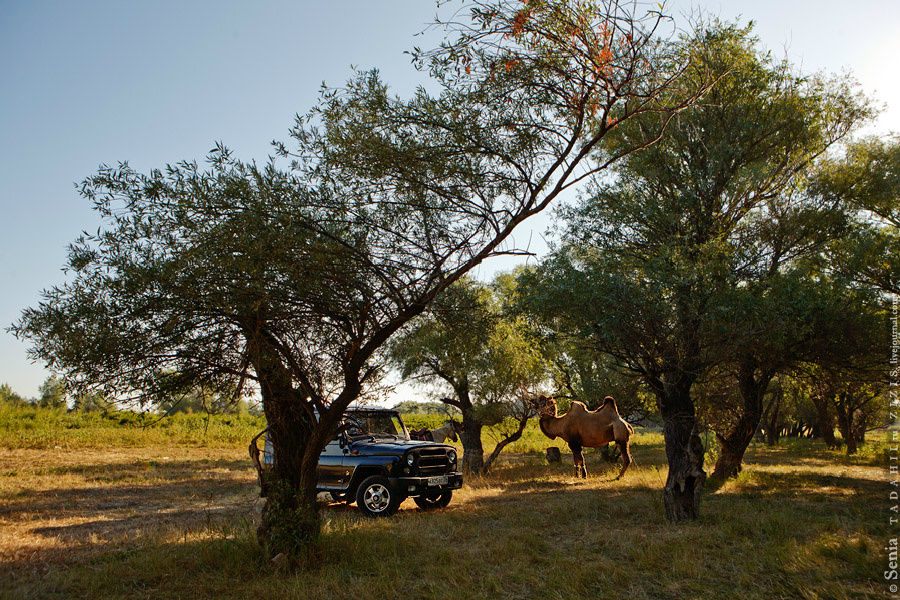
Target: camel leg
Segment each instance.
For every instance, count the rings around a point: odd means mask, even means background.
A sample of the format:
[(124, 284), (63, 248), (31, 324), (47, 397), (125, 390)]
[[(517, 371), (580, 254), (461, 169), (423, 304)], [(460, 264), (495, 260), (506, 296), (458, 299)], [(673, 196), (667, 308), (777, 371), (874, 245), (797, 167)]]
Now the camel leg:
[(575, 464), (575, 478), (578, 479), (581, 475), (581, 464), (584, 459), (584, 455), (581, 451), (581, 445), (577, 442), (569, 442), (569, 448), (572, 452), (572, 459)]
[(618, 441), (616, 442), (620, 450), (622, 457), (623, 461), (623, 465), (621, 470), (619, 474), (616, 479), (620, 479), (625, 473), (632, 461), (630, 453), (630, 444), (627, 440), (625, 441)]
[(584, 465), (584, 459), (582, 449), (583, 448), (581, 444), (576, 442), (570, 442), (569, 447), (573, 454), (575, 473), (575, 478), (586, 477), (586, 469)]
[(575, 478), (586, 478), (586, 471), (584, 465), (584, 459), (582, 449), (579, 448), (577, 452), (574, 457), (575, 469)]

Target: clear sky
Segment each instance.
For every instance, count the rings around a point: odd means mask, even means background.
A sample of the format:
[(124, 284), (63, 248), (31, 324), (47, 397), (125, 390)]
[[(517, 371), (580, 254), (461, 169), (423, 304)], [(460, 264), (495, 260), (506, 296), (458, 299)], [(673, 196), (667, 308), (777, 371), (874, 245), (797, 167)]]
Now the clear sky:
[[(97, 220), (73, 186), (101, 164), (126, 160), (142, 171), (182, 159), (201, 159), (218, 139), (228, 144), (240, 158), (265, 160), (273, 139), (284, 139), (295, 113), (306, 111), (315, 101), (320, 83), (341, 84), (350, 72), (350, 65), (379, 68), (397, 93), (406, 94), (422, 79), (402, 52), (414, 45), (429, 47), (429, 35), (414, 37), (435, 14), (431, 0), (357, 0), (134, 2), (0, 0), (0, 328), (5, 329), (25, 307), (36, 303), (41, 289), (61, 282), (66, 246), (83, 229), (97, 229)], [(728, 18), (753, 19), (764, 44), (778, 54), (785, 53), (805, 70), (851, 71), (867, 91), (889, 107), (872, 131), (900, 131), (900, 0), (859, 0), (854, 3), (830, 0), (705, 0), (693, 3), (681, 0), (668, 5), (671, 13), (686, 14), (694, 7)], [(22, 395), (34, 396), (48, 372), (27, 360), (24, 345), (0, 330), (0, 379)], [(549, 220), (543, 215), (516, 236), (522, 246), (532, 236), (532, 248), (544, 248), (540, 238)], [(486, 265), (479, 274), (488, 276), (499, 265)]]

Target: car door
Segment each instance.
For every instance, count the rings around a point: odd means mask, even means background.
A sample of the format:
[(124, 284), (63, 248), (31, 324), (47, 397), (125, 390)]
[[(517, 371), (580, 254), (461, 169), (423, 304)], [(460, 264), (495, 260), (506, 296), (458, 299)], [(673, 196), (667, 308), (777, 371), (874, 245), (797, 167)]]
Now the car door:
[(346, 485), (343, 470), (344, 449), (341, 444), (339, 435), (328, 443), (320, 455), (317, 468), (318, 488), (337, 489), (343, 489)]

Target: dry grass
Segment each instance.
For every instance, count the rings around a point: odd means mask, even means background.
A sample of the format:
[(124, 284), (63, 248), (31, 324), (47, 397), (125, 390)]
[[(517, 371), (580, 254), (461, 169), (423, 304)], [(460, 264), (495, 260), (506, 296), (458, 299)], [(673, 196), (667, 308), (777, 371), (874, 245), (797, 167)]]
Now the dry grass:
[(244, 598), (248, 597), (301, 598), (371, 597), (390, 598), (581, 598), (620, 597), (637, 599), (748, 598), (882, 598), (886, 592), (881, 580), (887, 499), (881, 450), (875, 444), (853, 461), (808, 442), (790, 442), (776, 449), (753, 447), (747, 468), (738, 479), (706, 494), (700, 521), (672, 526), (663, 519), (660, 490), (665, 480), (664, 458), (658, 434), (638, 436), (634, 449), (637, 464), (622, 481), (612, 481), (616, 469), (602, 464), (596, 451), (588, 454), (589, 479), (573, 480), (570, 455), (560, 465), (548, 466), (538, 455), (511, 455), (491, 477), (470, 481), (443, 512), (423, 513), (409, 500), (395, 518), (374, 521), (361, 518), (355, 508), (332, 504), (324, 509), (323, 566), (288, 575), (264, 564), (254, 538), (254, 520), (260, 504), (243, 449), (159, 448), (108, 450), (13, 450), (0, 454), (0, 595), (16, 598)]

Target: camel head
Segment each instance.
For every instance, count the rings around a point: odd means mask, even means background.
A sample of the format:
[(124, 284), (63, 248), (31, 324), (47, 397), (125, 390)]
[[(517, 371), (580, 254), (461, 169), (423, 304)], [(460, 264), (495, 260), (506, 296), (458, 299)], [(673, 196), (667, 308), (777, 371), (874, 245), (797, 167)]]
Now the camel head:
[(536, 410), (540, 417), (553, 417), (557, 416), (557, 408), (556, 401), (550, 396), (542, 394), (536, 398), (533, 398), (529, 401), (532, 407)]

